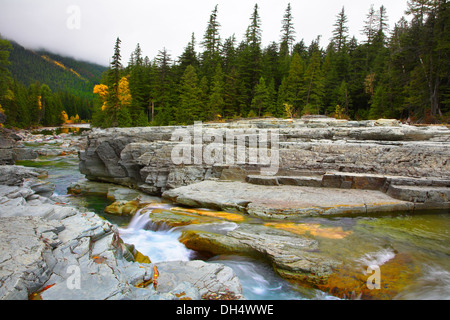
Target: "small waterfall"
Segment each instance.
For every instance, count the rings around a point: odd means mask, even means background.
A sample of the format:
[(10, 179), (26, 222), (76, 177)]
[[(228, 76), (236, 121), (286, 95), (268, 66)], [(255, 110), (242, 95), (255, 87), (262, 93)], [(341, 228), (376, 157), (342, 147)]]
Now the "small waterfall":
[(126, 243), (133, 244), (138, 251), (149, 257), (152, 263), (167, 261), (189, 261), (192, 255), (192, 251), (188, 249), (178, 240), (181, 235), (180, 231), (172, 229), (162, 228), (156, 227), (154, 223), (150, 220), (149, 214), (152, 209), (161, 208), (168, 206), (163, 204), (147, 207), (137, 212), (129, 224), (127, 228), (119, 228), (119, 232), (121, 237)]

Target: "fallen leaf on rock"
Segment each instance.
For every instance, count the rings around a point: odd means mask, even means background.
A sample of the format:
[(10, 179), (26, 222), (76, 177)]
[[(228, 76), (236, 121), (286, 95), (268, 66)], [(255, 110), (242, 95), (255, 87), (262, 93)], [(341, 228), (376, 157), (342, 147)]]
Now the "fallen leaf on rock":
[(100, 264), (106, 261), (106, 258), (104, 257), (95, 256), (92, 258), (93, 260), (96, 264)]

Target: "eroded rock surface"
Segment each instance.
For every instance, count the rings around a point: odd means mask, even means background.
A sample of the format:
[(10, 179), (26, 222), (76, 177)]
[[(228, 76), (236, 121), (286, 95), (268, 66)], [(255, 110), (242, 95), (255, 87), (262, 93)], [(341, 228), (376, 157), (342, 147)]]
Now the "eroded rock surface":
[[(93, 130), (88, 136), (87, 149), (80, 153), (80, 170), (90, 180), (106, 181), (133, 187), (152, 195), (160, 195), (167, 191), (209, 180), (229, 180), (267, 186), (293, 186), (326, 188), (376, 190), (385, 193), (394, 200), (414, 203), (413, 207), (418, 209), (449, 208), (448, 199), (450, 180), (450, 130), (444, 126), (416, 127), (402, 124), (395, 120), (362, 121), (358, 122), (326, 118), (293, 120), (270, 119), (241, 121), (218, 124), (203, 124), (201, 128), (195, 126), (179, 127), (158, 127)], [(248, 158), (255, 148), (250, 142), (251, 137), (262, 137), (266, 138), (257, 142), (273, 147), (278, 146), (278, 165), (276, 175), (262, 175), (269, 165), (260, 161), (252, 162)], [(211, 150), (212, 136), (225, 143), (227, 136), (246, 137), (245, 149), (246, 157), (236, 148), (228, 155), (232, 161), (226, 161), (228, 149), (226, 144), (218, 146), (219, 157), (212, 162), (205, 161), (205, 154)], [(173, 150), (184, 146), (191, 147), (191, 164), (178, 164), (173, 157)], [(192, 138), (191, 143), (180, 144), (176, 134), (180, 129)], [(196, 152), (204, 157), (198, 162), (194, 156)], [(196, 138), (200, 146), (198, 150), (193, 143)], [(380, 205), (380, 211), (385, 211), (386, 205)]]
[[(117, 227), (102, 219), (93, 212), (82, 212), (71, 206), (58, 204), (52, 199), (38, 194), (25, 184), (38, 185), (37, 177), (42, 173), (20, 167), (11, 166), (5, 169), (12, 178), (12, 186), (0, 185), (0, 299), (5, 300), (41, 299), (48, 300), (62, 299), (67, 300), (142, 299), (179, 299), (177, 295), (169, 290), (162, 292), (157, 290), (155, 273), (163, 275), (150, 261), (120, 239)], [(223, 270), (223, 266), (217, 264), (204, 273), (199, 270), (197, 275), (207, 282), (209, 275), (218, 273), (214, 268)], [(236, 296), (240, 295), (242, 289), (236, 285), (237, 278), (230, 277)], [(197, 285), (197, 291), (206, 289)], [(214, 287), (205, 288), (214, 292)], [(183, 275), (180, 275), (180, 284), (183, 280)], [(229, 269), (227, 274), (233, 274)], [(210, 284), (215, 282), (210, 278)], [(191, 282), (190, 287), (196, 287)], [(189, 278), (184, 281), (189, 283)]]

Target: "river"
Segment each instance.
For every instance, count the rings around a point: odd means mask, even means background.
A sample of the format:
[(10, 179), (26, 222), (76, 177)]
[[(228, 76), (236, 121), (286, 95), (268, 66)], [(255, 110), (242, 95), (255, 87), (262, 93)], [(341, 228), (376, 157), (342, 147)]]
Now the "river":
[[(381, 272), (382, 285), (388, 287), (392, 278), (401, 279), (403, 289), (393, 298), (400, 299), (450, 299), (450, 216), (447, 210), (411, 214), (404, 212), (358, 216), (350, 216), (305, 218), (292, 222), (297, 226), (307, 227), (310, 235), (316, 233), (315, 239), (319, 242), (321, 251), (331, 257), (339, 259), (349, 265), (362, 267), (370, 265), (383, 266), (389, 261), (397, 260), (401, 262)], [(212, 262), (220, 262), (232, 268), (242, 282), (244, 298), (252, 300), (333, 299), (337, 298), (318, 290), (303, 287), (291, 283), (278, 276), (267, 262), (248, 257), (227, 255), (210, 257), (187, 249), (179, 240), (183, 228), (162, 228), (155, 225), (149, 218), (148, 214), (137, 214), (132, 218), (115, 217), (104, 213), (104, 208), (112, 202), (103, 196), (73, 196), (67, 194), (67, 186), (84, 178), (78, 170), (78, 159), (76, 154), (42, 156), (32, 161), (17, 161), (18, 165), (37, 167), (47, 170), (49, 174), (47, 180), (55, 185), (55, 195), (95, 212), (117, 225), (121, 236), (126, 243), (134, 244), (136, 248), (156, 263), (161, 261), (201, 259)], [(225, 232), (235, 227), (233, 222), (205, 226), (209, 232)], [(57, 148), (57, 145), (47, 145), (43, 144), (27, 144), (31, 148)], [(159, 202), (154, 209), (172, 205)], [(256, 219), (251, 223), (260, 223)]]

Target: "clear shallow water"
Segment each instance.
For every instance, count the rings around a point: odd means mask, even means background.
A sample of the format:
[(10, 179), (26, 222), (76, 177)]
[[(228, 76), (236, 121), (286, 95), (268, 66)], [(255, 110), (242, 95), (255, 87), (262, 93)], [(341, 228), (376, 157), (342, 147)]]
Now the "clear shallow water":
[(79, 161), (76, 155), (72, 155), (70, 156), (53, 156), (41, 157), (36, 160), (32, 160), (16, 161), (16, 164), (19, 165), (40, 168), (46, 170), (48, 173), (48, 178), (45, 180), (54, 184), (55, 188), (54, 194), (57, 196), (63, 196), (67, 195), (67, 189), (70, 184), (78, 181), (85, 177), (78, 171), (78, 165)]
[(298, 286), (293, 285), (280, 278), (267, 263), (255, 260), (247, 257), (239, 256), (217, 256), (207, 260), (210, 262), (218, 262), (232, 268), (240, 280), (243, 288), (243, 294), (246, 299), (251, 300), (294, 300), (319, 299), (320, 295), (317, 290), (303, 289)]
[[(319, 242), (321, 253), (362, 269), (364, 265), (376, 264), (382, 266), (403, 254), (409, 258), (407, 267), (414, 265), (419, 270), (408, 281), (408, 285), (395, 299), (450, 299), (450, 215), (448, 210), (410, 214), (401, 212), (357, 217), (352, 216), (307, 218), (292, 222), (310, 227), (304, 236), (313, 238)], [(138, 250), (149, 257), (154, 262), (176, 260), (187, 260), (199, 257), (196, 253), (188, 249), (178, 241), (182, 229), (171, 229), (158, 227), (148, 219), (148, 215), (136, 216), (132, 219), (107, 215), (103, 211), (106, 206), (111, 203), (106, 197), (94, 196), (81, 196), (73, 197), (67, 195), (67, 188), (70, 184), (84, 178), (78, 171), (78, 160), (76, 156), (39, 157), (36, 161), (17, 161), (18, 165), (37, 167), (47, 170), (49, 174), (47, 180), (55, 185), (55, 194), (69, 199), (75, 203), (79, 203), (119, 226), (120, 233), (125, 242), (135, 245)], [(218, 256), (208, 260), (212, 262), (220, 262), (233, 268), (243, 284), (244, 295), (247, 299), (255, 300), (334, 299), (327, 294), (314, 290), (294, 286), (277, 276), (267, 263), (240, 256)], [(220, 224), (198, 226), (194, 228), (222, 234), (237, 227), (236, 223), (229, 222)], [(330, 238), (312, 235), (313, 230), (326, 230), (331, 236), (338, 227), (346, 236), (341, 239)], [(251, 223), (261, 223), (268, 222), (255, 220)]]

